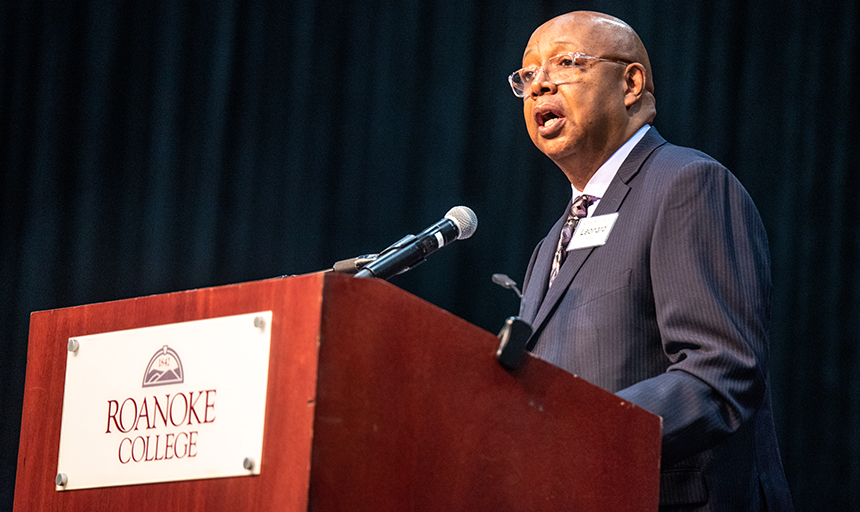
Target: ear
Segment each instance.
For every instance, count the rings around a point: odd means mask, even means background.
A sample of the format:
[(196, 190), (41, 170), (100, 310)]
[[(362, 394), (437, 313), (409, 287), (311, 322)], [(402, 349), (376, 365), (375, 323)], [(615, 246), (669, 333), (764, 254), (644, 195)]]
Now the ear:
[(624, 72), (625, 100), (625, 106), (628, 108), (637, 103), (642, 98), (646, 91), (647, 79), (644, 66), (639, 63), (635, 62), (628, 65)]

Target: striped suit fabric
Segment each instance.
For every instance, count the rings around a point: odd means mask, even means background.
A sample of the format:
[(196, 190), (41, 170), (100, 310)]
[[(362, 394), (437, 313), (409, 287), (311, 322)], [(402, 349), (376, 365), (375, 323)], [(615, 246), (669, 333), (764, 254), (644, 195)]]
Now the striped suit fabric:
[(664, 418), (661, 481), (661, 510), (792, 510), (792, 505), (777, 446), (768, 385), (768, 329), (771, 289), (767, 237), (757, 209), (741, 184), (726, 168), (704, 153), (666, 143), (653, 126), (628, 156), (594, 211), (594, 216), (617, 212), (618, 217), (604, 246), (571, 250), (550, 290), (546, 287), (556, 243), (567, 211), (535, 249), (526, 272), (520, 316), (535, 328), (529, 347), (535, 355)]

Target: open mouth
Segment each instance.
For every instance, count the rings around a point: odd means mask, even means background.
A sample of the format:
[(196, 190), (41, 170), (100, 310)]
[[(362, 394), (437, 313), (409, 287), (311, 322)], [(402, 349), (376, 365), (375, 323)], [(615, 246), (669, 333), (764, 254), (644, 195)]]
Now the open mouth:
[(540, 115), (538, 121), (539, 126), (545, 127), (549, 127), (556, 123), (560, 119), (555, 113), (551, 112), (547, 112)]
[(534, 111), (535, 120), (539, 128), (549, 129), (564, 119), (563, 114), (559, 111), (546, 107), (544, 108), (539, 108)]

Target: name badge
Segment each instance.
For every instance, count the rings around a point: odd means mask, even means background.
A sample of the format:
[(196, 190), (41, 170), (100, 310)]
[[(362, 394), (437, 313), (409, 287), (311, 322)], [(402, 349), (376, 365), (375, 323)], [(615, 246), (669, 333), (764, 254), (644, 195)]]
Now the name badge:
[(580, 220), (577, 225), (567, 250), (581, 249), (604, 245), (618, 216), (617, 212), (613, 213), (592, 217), (587, 217)]

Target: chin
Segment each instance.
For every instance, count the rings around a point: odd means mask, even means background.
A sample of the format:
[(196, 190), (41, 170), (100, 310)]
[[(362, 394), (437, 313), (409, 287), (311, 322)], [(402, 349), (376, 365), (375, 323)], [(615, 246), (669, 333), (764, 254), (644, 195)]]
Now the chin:
[(550, 158), (555, 161), (566, 156), (572, 152), (571, 143), (564, 137), (560, 136), (552, 139), (538, 139), (535, 143), (536, 147), (543, 153)]

